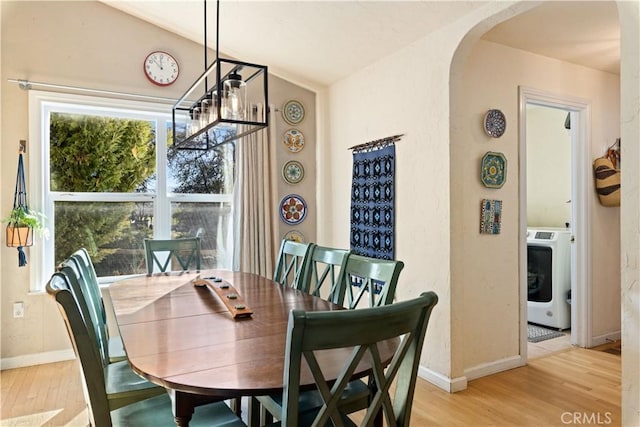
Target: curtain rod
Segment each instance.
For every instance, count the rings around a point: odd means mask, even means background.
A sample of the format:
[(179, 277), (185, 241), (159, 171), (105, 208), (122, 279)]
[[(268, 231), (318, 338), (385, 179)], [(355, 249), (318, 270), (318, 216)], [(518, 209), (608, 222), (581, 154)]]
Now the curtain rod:
[(373, 148), (379, 145), (390, 143), (394, 143), (400, 140), (400, 138), (405, 134), (399, 134), (379, 139), (356, 145), (348, 148), (348, 150), (357, 150), (369, 148)]
[(8, 82), (17, 83), (22, 90), (30, 90), (33, 86), (69, 90), (79, 92), (85, 92), (106, 95), (112, 95), (122, 97), (145, 99), (159, 101), (165, 101), (171, 103), (175, 102), (175, 98), (171, 98), (152, 96), (121, 92), (72, 86), (48, 83), (40, 82), (35, 82), (23, 79), (8, 79)]

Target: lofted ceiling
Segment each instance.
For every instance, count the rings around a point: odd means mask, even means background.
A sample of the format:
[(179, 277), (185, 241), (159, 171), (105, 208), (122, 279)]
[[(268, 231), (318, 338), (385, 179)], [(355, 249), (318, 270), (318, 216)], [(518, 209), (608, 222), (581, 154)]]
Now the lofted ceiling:
[[(374, 1), (368, 0), (326, 1), (322, 0), (268, 1), (223, 0), (220, 4), (220, 55), (268, 65), (272, 73), (313, 86), (329, 85), (485, 5), (486, 1)], [(534, 9), (497, 26), (482, 37), (487, 40), (612, 73), (619, 73), (619, 27), (615, 3), (608, 1), (549, 1)], [(199, 43), (203, 42), (204, 4), (202, 0), (161, 1), (123, 0), (102, 0), (105, 4)], [(208, 47), (215, 48), (215, 1), (209, 0), (207, 4)]]

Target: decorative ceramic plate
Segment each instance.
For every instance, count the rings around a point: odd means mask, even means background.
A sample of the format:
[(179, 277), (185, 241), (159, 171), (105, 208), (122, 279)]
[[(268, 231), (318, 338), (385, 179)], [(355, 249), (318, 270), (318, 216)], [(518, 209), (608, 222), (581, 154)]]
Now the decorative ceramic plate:
[(489, 188), (501, 188), (506, 181), (507, 163), (505, 156), (501, 153), (492, 152), (488, 152), (482, 157), (481, 168), (481, 180), (484, 185)]
[(492, 137), (497, 138), (503, 135), (506, 129), (506, 119), (504, 115), (500, 110), (496, 109), (492, 109), (487, 111), (484, 118), (484, 129), (487, 134)]
[(284, 237), (285, 239), (294, 241), (300, 243), (305, 243), (305, 237), (300, 231), (294, 230), (291, 231), (287, 232)]
[(285, 121), (291, 125), (295, 125), (299, 123), (303, 120), (305, 115), (305, 111), (303, 105), (299, 101), (293, 100), (289, 100), (284, 106), (282, 114)]
[(282, 199), (280, 205), (280, 216), (283, 221), (288, 224), (293, 225), (299, 224), (305, 219), (307, 211), (307, 204), (301, 196), (294, 194), (289, 194)]
[(283, 168), (282, 172), (284, 180), (290, 184), (296, 184), (300, 182), (304, 177), (304, 168), (302, 164), (297, 161), (293, 160), (286, 163)]
[(296, 153), (300, 151), (304, 148), (305, 140), (304, 136), (299, 130), (295, 129), (290, 129), (283, 135), (283, 143), (287, 148), (291, 152)]

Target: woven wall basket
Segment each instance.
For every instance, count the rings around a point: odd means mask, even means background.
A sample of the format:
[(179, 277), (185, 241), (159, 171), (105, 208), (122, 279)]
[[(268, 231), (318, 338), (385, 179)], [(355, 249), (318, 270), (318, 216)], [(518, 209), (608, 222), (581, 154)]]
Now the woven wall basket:
[(611, 160), (605, 157), (595, 159), (593, 163), (595, 183), (596, 191), (600, 202), (603, 206), (612, 207), (620, 206), (620, 182), (621, 174), (620, 170), (615, 168)]

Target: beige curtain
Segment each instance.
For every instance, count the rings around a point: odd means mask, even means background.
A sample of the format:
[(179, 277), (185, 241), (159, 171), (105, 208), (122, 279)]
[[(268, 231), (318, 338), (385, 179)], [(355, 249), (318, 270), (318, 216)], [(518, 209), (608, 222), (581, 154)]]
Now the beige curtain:
[[(273, 201), (273, 171), (269, 140), (269, 130), (272, 126), (239, 139), (236, 144), (236, 177), (234, 187), (233, 219), (234, 223), (234, 249), (233, 270), (237, 271), (255, 273), (266, 277), (272, 277), (274, 266), (274, 237), (273, 210), (275, 205)], [(275, 108), (271, 108), (270, 122), (273, 123), (273, 112)]]

